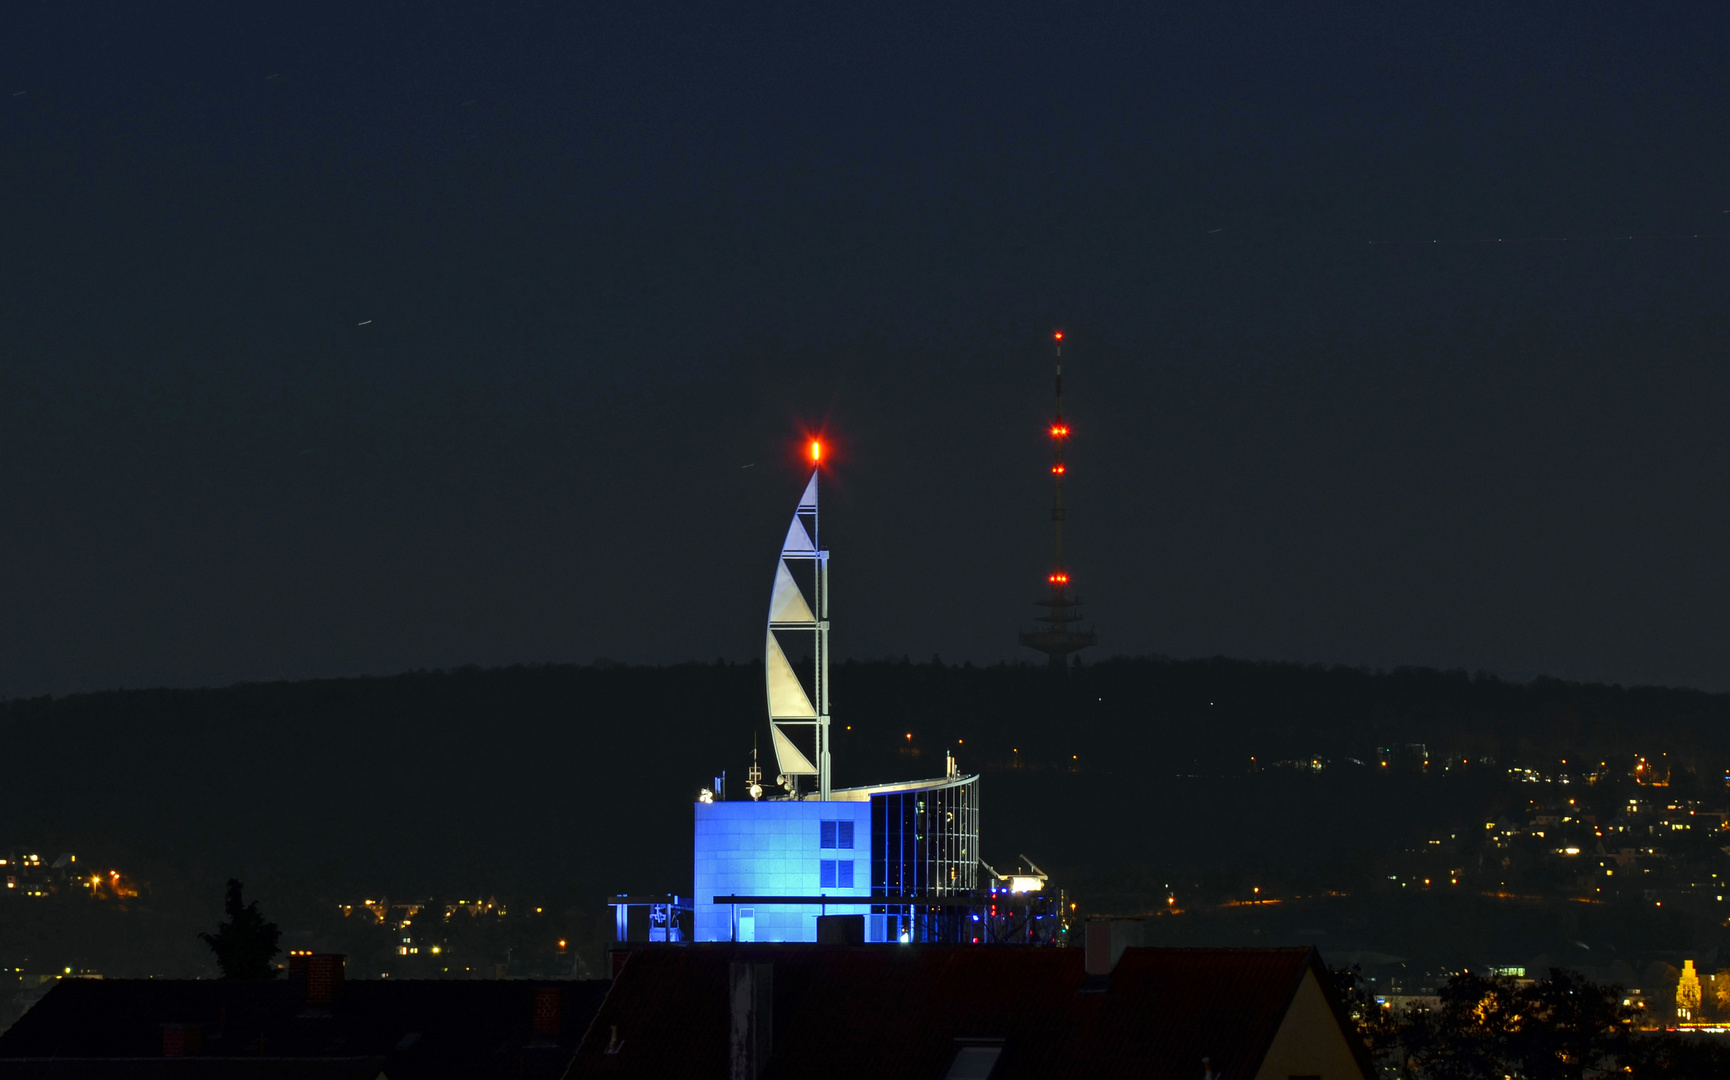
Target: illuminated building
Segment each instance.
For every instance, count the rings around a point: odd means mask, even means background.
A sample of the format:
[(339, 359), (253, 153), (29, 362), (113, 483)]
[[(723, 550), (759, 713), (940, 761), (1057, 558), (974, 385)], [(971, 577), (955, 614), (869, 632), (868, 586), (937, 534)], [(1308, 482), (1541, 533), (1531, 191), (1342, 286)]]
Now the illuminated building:
[(1683, 970), (1680, 975), (1676, 996), (1677, 1017), (1682, 1021), (1692, 1021), (1696, 1016), (1700, 1008), (1702, 996), (1701, 986), (1692, 960), (1685, 960)]
[(694, 938), (699, 941), (816, 941), (818, 914), (866, 914), (864, 904), (715, 904), (714, 896), (867, 897), (872, 893), (869, 863), (871, 824), (869, 803), (790, 799), (767, 801), (735, 800), (696, 805)]
[[(981, 912), (995, 913), (992, 894), (978, 895), (978, 776), (961, 774), (951, 757), (944, 777), (841, 789), (831, 787), (829, 731), (828, 552), (822, 545), (817, 507), (822, 445), (811, 443), (813, 469), (786, 534), (771, 589), (765, 645), (766, 701), (776, 768), (775, 787), (765, 791), (755, 763), (749, 776), (748, 799), (728, 800), (707, 789), (694, 805), (694, 888), (691, 937), (697, 942), (815, 942), (821, 915), (861, 916), (866, 942), (979, 940)], [(634, 897), (614, 900), (620, 927), (625, 928)], [(679, 934), (663, 932), (659, 940), (680, 940)]]
[(1054, 549), (1052, 568), (1047, 577), (1050, 598), (1034, 602), (1047, 612), (1035, 619), (1044, 627), (1020, 635), (1020, 644), (1046, 654), (1051, 668), (1062, 670), (1071, 654), (1097, 643), (1097, 632), (1081, 628), (1081, 600), (1069, 594), (1070, 576), (1065, 566), (1063, 544), (1064, 507), (1063, 482), (1068, 470), (1064, 459), (1064, 447), (1071, 430), (1062, 415), (1062, 331), (1054, 333), (1056, 360), (1054, 417), (1048, 431), (1053, 447), (1052, 475), (1054, 487), (1052, 514)]

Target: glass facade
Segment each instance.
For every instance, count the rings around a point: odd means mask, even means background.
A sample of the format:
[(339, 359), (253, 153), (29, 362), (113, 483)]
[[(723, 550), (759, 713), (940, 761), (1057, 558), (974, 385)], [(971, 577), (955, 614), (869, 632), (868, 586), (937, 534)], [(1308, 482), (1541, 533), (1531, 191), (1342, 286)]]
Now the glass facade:
[[(871, 794), (872, 892), (878, 897), (923, 897), (968, 896), (974, 893), (978, 882), (978, 777), (969, 776), (917, 786), (909, 785)], [(867, 921), (867, 938), (880, 941), (960, 942), (970, 940), (973, 932), (964, 909), (878, 903)]]

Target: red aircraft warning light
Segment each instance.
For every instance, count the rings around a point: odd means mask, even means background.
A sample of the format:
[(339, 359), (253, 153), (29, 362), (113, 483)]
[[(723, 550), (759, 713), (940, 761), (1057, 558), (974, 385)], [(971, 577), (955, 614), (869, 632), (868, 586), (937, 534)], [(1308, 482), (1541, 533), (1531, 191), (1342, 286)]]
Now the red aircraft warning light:
[(1049, 429), (1050, 435), (1054, 438), (1063, 438), (1068, 436), (1070, 432), (1066, 424), (1054, 424)]
[(1066, 471), (1066, 466), (1061, 463), (1052, 466), (1052, 473), (1056, 475), (1063, 475)]
[(1051, 584), (1060, 585), (1067, 584), (1069, 579), (1067, 574), (1061, 571), (1050, 574), (1048, 580)]
[(808, 451), (810, 459), (813, 465), (820, 464), (823, 448), (820, 440), (812, 439), (809, 444)]
[(1059, 330), (1054, 333), (1054, 340), (1059, 341), (1063, 340), (1064, 336), (1063, 331)]

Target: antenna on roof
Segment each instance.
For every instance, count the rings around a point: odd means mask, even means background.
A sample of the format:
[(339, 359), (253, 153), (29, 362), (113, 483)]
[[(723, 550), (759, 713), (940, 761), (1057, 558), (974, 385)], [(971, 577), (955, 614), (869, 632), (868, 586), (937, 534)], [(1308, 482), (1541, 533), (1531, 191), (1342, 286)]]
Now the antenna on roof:
[(752, 764), (749, 768), (747, 775), (748, 784), (747, 791), (753, 801), (759, 800), (763, 790), (761, 784), (762, 772), (758, 763), (758, 746), (757, 733), (753, 732)]

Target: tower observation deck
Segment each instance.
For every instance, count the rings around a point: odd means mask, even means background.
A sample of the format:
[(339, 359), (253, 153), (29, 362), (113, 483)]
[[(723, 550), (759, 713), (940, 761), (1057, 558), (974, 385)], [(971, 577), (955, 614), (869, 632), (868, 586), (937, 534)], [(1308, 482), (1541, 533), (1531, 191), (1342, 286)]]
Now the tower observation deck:
[(1046, 611), (1034, 620), (1042, 626), (1034, 631), (1020, 633), (1020, 644), (1046, 654), (1051, 668), (1062, 670), (1066, 665), (1069, 655), (1097, 643), (1096, 631), (1081, 628), (1081, 598), (1069, 595), (1070, 576), (1065, 568), (1063, 542), (1064, 517), (1063, 486), (1066, 470), (1063, 449), (1071, 431), (1062, 415), (1062, 331), (1056, 331), (1053, 337), (1056, 361), (1054, 417), (1048, 432), (1054, 446), (1051, 473), (1054, 485), (1054, 497), (1051, 518), (1053, 527), (1054, 553), (1051, 571), (1048, 575), (1049, 597), (1034, 602)]

